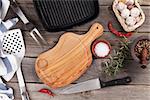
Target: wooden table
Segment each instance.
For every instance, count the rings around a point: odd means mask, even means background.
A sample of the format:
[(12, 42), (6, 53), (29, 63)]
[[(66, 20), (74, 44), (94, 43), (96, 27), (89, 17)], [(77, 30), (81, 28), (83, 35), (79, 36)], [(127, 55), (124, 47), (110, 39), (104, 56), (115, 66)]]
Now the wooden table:
[[(36, 44), (29, 35), (27, 30), (23, 28), (23, 25), (20, 21), (16, 27), (17, 28), (21, 28), (24, 35), (25, 40), (26, 44), (26, 54), (22, 64), (23, 73), (25, 77), (25, 79), (31, 100), (50, 100), (48, 99), (55, 100), (150, 100), (150, 64), (147, 69), (141, 69), (138, 63), (134, 62), (131, 57), (125, 61), (127, 61), (128, 74), (132, 77), (132, 82), (128, 85), (111, 87), (99, 90), (92, 91), (84, 93), (75, 94), (67, 95), (58, 95), (54, 97), (51, 97), (45, 94), (42, 94), (38, 92), (37, 91), (42, 88), (48, 88), (47, 86), (42, 83), (36, 75), (34, 68), (34, 63), (38, 55), (48, 49), (53, 47), (57, 42), (60, 36), (64, 33), (63, 31), (59, 32), (47, 32), (43, 27), (35, 11), (32, 0), (17, 0), (20, 5), (27, 16), (37, 27), (40, 31), (46, 40), (50, 43), (49, 47), (47, 46), (41, 47)], [(78, 26), (76, 26), (71, 29), (65, 30), (67, 31), (71, 31), (75, 32), (79, 34), (85, 33), (94, 22), (99, 22), (104, 26), (105, 30), (103, 37), (104, 38), (108, 40), (114, 45), (116, 44), (112, 42), (112, 40), (116, 38), (115, 36), (108, 32), (107, 23), (109, 20), (113, 20), (115, 24), (114, 24), (117, 29), (121, 31), (122, 29), (116, 20), (114, 16), (115, 15), (112, 15), (108, 9), (111, 5), (113, 0), (99, 0), (100, 12), (97, 18), (85, 24)], [(138, 32), (133, 34), (132, 38), (136, 37), (136, 36), (150, 33), (150, 1), (148, 0), (140, 0), (140, 4), (142, 5), (142, 8), (146, 16), (146, 20), (144, 24), (137, 30)], [(11, 81), (7, 83), (10, 86), (14, 88), (15, 96), (15, 100), (21, 100), (18, 84), (16, 77), (14, 77)], [(90, 71), (93, 69), (91, 68), (88, 70), (90, 74), (82, 76), (80, 80), (81, 81), (88, 79), (87, 77), (89, 77), (93, 75), (94, 71)], [(8, 16), (6, 17), (10, 18), (14, 17), (15, 14), (10, 10)], [(98, 59), (95, 59), (94, 61), (96, 65), (97, 64), (102, 60)]]

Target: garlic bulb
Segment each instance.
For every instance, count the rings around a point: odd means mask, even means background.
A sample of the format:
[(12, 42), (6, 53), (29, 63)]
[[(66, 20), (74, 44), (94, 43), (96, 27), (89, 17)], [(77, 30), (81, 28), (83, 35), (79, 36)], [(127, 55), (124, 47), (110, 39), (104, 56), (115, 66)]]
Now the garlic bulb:
[(129, 18), (130, 12), (130, 10), (126, 9), (124, 9), (123, 11), (122, 9), (121, 16), (126, 19), (128, 16)]
[(125, 4), (126, 2), (126, 5), (133, 5), (134, 4), (134, 0), (126, 0)]
[(126, 20), (126, 24), (130, 26), (132, 26), (136, 24), (136, 19), (133, 17), (128, 17)]
[(123, 2), (119, 2), (116, 7), (120, 12), (124, 9), (128, 8), (127, 7), (127, 4), (126, 6)]
[(136, 7), (135, 7), (131, 9), (131, 16), (134, 17), (138, 17), (140, 14), (140, 10)]
[(137, 24), (139, 21), (140, 23), (141, 17), (138, 16), (136, 19)]

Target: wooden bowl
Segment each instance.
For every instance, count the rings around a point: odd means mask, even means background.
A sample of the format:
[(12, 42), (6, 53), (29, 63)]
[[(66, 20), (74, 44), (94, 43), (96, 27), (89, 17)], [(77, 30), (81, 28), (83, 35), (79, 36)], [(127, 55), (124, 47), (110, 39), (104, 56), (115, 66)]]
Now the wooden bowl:
[[(108, 41), (104, 40), (95, 40), (92, 45), (92, 51), (93, 55), (97, 58), (104, 58), (108, 56), (110, 53), (112, 48), (111, 47), (110, 43)], [(107, 55), (103, 57), (96, 56), (98, 55), (95, 53), (95, 48), (98, 43), (99, 43), (102, 42), (108, 45), (108, 46), (110, 50), (108, 54), (108, 55)]]
[[(135, 53), (135, 47), (140, 40), (146, 40), (144, 39), (150, 40), (150, 37), (149, 37), (146, 35), (142, 36), (137, 37), (135, 40), (134, 40), (132, 45), (131, 46), (131, 55), (133, 59), (137, 62), (140, 62), (141, 61), (137, 56)], [(150, 60), (147, 62), (150, 63)]]

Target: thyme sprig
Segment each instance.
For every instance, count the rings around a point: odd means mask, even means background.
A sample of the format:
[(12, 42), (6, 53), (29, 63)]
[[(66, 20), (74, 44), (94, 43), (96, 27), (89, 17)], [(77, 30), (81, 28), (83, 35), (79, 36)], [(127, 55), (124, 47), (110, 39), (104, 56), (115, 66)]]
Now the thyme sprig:
[(119, 49), (117, 50), (113, 50), (114, 54), (114, 56), (109, 55), (111, 56), (109, 56), (109, 61), (105, 62), (104, 61), (104, 66), (105, 70), (104, 70), (106, 74), (108, 74), (110, 76), (115, 76), (120, 70), (120, 69), (124, 67), (124, 62), (125, 58), (129, 56), (129, 46), (130, 42), (126, 39), (128, 38), (125, 38), (125, 41), (120, 41), (121, 44)]

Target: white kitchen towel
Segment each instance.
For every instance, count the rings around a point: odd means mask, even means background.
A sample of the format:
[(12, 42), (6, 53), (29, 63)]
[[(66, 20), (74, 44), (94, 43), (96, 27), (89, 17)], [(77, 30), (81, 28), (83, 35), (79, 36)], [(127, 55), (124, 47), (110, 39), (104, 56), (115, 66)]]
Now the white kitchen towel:
[[(5, 58), (0, 58), (0, 62), (1, 62), (2, 59), (3, 64), (0, 63), (1, 65), (4, 65), (5, 68), (3, 68), (4, 70), (3, 70), (4, 71), (3, 73), (5, 73), (6, 72), (6, 74), (1, 76), (7, 81), (10, 81), (14, 75), (18, 68), (18, 65), (17, 65), (17, 60), (16, 60), (16, 57), (14, 55), (9, 55), (7, 54), (7, 55), (5, 55), (6, 57)], [(6, 68), (6, 69), (5, 69)]]
[(4, 63), (1, 57), (0, 59), (0, 76), (6, 75), (7, 73), (7, 68)]
[(2, 6), (0, 10), (0, 18), (3, 20), (7, 14), (10, 4), (10, 1), (8, 0), (1, 0), (2, 2)]
[(5, 54), (3, 51), (3, 47), (1, 41), (0, 42), (0, 76), (2, 76), (7, 82), (8, 80), (9, 82), (10, 78), (11, 80), (18, 68), (18, 64), (17, 66), (18, 63), (15, 56), (11, 54)]
[(13, 100), (14, 99), (13, 90), (12, 88), (6, 86), (6, 83), (5, 85), (1, 79), (0, 77), (0, 100)]
[(14, 100), (10, 98), (5, 94), (0, 94), (0, 100)]

